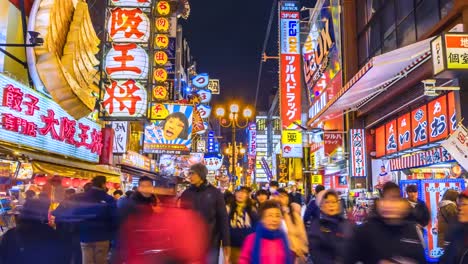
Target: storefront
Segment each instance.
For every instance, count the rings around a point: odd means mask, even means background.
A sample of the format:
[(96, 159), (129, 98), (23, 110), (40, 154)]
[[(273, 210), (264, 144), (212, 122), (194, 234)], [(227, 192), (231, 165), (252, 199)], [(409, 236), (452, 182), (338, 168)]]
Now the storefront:
[(128, 151), (122, 155), (118, 155), (114, 156), (114, 160), (116, 165), (120, 167), (123, 190), (132, 190), (132, 188), (138, 186), (138, 182), (141, 177), (146, 176), (156, 181), (158, 179), (157, 168), (155, 161), (146, 156), (140, 154), (132, 151)]

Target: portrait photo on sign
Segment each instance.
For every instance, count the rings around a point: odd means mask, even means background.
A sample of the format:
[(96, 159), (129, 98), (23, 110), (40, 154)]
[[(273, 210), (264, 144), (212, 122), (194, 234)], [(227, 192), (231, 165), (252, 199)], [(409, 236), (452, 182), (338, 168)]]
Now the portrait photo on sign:
[(185, 105), (179, 105), (166, 104), (161, 105), (161, 109), (153, 109), (153, 111), (159, 111), (155, 114), (164, 117), (160, 120), (155, 121), (145, 127), (145, 131), (144, 146), (145, 152), (152, 153), (164, 153), (164, 151), (186, 151), (190, 150), (192, 138), (192, 130), (193, 106)]

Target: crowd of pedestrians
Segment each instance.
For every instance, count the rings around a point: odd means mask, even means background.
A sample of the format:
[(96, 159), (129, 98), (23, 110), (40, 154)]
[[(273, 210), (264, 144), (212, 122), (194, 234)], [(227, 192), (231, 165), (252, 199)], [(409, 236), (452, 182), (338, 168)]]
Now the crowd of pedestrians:
[[(0, 240), (0, 264), (20, 263), (77, 264), (144, 264), (148, 263), (175, 264), (181, 263), (262, 264), (323, 264), (426, 263), (424, 229), (429, 222), (430, 214), (427, 206), (419, 200), (417, 187), (412, 185), (406, 187), (406, 198), (402, 197), (399, 186), (391, 182), (384, 184), (379, 198), (363, 224), (357, 225), (346, 213), (346, 204), (337, 191), (317, 185), (312, 196), (307, 203), (298, 189), (294, 186), (288, 191), (275, 182), (271, 182), (268, 190), (252, 191), (249, 187), (240, 186), (231, 192), (223, 193), (207, 181), (208, 169), (200, 163), (190, 167), (189, 175), (190, 185), (177, 199), (167, 196), (156, 196), (152, 178), (140, 177), (137, 188), (128, 192), (116, 191), (109, 195), (106, 186), (106, 177), (96, 176), (81, 194), (71, 190), (65, 190), (61, 204), (49, 215), (51, 200), (41, 194), (37, 199), (34, 192), (27, 192), (25, 203), (16, 227), (7, 231)], [(437, 216), (439, 240), (437, 245), (445, 251), (440, 260), (440, 264), (468, 263), (468, 191), (461, 193), (449, 189), (441, 199)]]

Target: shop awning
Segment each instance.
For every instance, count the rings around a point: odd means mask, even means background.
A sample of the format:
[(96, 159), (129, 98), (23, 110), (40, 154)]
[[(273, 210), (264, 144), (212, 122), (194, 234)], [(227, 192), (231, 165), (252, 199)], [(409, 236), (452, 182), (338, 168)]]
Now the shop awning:
[(42, 153), (11, 147), (2, 147), (1, 148), (11, 153), (19, 153), (27, 157), (31, 162), (34, 174), (40, 174), (57, 175), (65, 177), (89, 179), (99, 175), (105, 176), (109, 182), (120, 183), (120, 172), (114, 168), (106, 165), (101, 165), (70, 160), (63, 158), (58, 158), (46, 153)]
[(122, 173), (126, 173), (132, 175), (132, 176), (141, 177), (146, 176), (151, 178), (155, 180), (157, 180), (159, 175), (156, 173), (148, 171), (133, 167), (125, 165), (119, 165)]
[(330, 100), (320, 112), (309, 120), (307, 126), (313, 126), (316, 121), (321, 117), (328, 118), (341, 115), (345, 111), (354, 111), (368, 102), (390, 87), (395, 83), (406, 76), (414, 69), (426, 61), (431, 58), (430, 43), (431, 39), (427, 39), (399, 49), (374, 57), (343, 87), (335, 97)]

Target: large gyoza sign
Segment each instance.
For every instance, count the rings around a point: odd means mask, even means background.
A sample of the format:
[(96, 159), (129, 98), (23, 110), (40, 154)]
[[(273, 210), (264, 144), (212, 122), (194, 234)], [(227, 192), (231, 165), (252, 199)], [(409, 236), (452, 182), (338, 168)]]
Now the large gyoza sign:
[(101, 127), (94, 122), (86, 118), (75, 120), (55, 102), (40, 93), (25, 87), (24, 85), (0, 74), (0, 97), (2, 101), (1, 106), (0, 140), (7, 142), (80, 159), (92, 162), (98, 162), (102, 147), (102, 140)]

